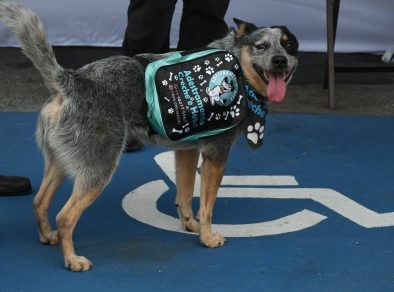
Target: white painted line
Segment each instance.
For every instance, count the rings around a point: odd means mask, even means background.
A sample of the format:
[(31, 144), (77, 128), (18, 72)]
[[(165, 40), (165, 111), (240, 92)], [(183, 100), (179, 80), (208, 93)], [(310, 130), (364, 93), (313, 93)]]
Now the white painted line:
[[(174, 231), (184, 233), (189, 233), (182, 229), (179, 219), (165, 214), (157, 210), (157, 201), (161, 195), (168, 191), (168, 187), (163, 180), (157, 180), (148, 183), (136, 189), (125, 196), (122, 202), (122, 207), (129, 216), (143, 223), (159, 228), (170, 231)], [(227, 225), (223, 224), (212, 224), (212, 230), (218, 232), (227, 237), (249, 237), (273, 235), (297, 231), (311, 227), (328, 218), (320, 214), (308, 210), (305, 210), (283, 217), (279, 219), (260, 223)]]
[(176, 183), (176, 176), (175, 159), (175, 155), (173, 151), (168, 151), (159, 154), (154, 157), (154, 159), (156, 162), (168, 177), (175, 185)]
[(342, 194), (332, 189), (320, 188), (241, 188), (219, 188), (218, 197), (234, 198), (238, 198), (242, 197), (247, 198), (259, 198), (282, 199), (311, 199), (325, 206), (359, 225), (368, 228), (394, 226), (394, 212), (384, 213), (378, 213), (371, 210), (354, 201)]
[(298, 183), (294, 176), (280, 176), (258, 175), (250, 175), (248, 176), (224, 176), (221, 185), (226, 186), (226, 185), (249, 186), (298, 186)]
[[(243, 198), (280, 199), (310, 199), (323, 205), (357, 224), (366, 228), (370, 228), (394, 226), (394, 212), (378, 213), (367, 208), (334, 190), (326, 188), (254, 188), (241, 186), (297, 186), (299, 182), (292, 176), (224, 176), (222, 184), (234, 187), (220, 187), (218, 194), (218, 198)], [(156, 204), (159, 197), (169, 189), (163, 180), (156, 180), (148, 183), (127, 194), (122, 201), (123, 210), (132, 217), (144, 223), (167, 230), (188, 233), (181, 228), (179, 219), (164, 214), (157, 210)], [(261, 236), (279, 234), (301, 230), (315, 225), (328, 218), (320, 214), (305, 209), (305, 210), (272, 221), (249, 224), (213, 224), (212, 229), (228, 237), (240, 237)], [(164, 152), (155, 157), (156, 161), (170, 179), (175, 185), (175, 161), (173, 152)], [(200, 191), (200, 177), (197, 172), (194, 193), (194, 197), (199, 197)]]
[[(224, 176), (221, 185), (234, 185), (241, 186), (239, 185), (248, 186), (297, 186), (298, 184), (294, 176), (278, 176), (258, 175), (253, 176)], [(167, 151), (169, 152), (164, 152), (157, 155), (154, 158), (156, 162), (172, 182), (175, 184), (176, 180), (175, 161), (175, 156), (173, 151)], [(198, 185), (200, 184), (200, 175), (196, 172), (196, 179), (195, 184)], [(199, 162), (199, 167), (201, 164), (201, 156)]]

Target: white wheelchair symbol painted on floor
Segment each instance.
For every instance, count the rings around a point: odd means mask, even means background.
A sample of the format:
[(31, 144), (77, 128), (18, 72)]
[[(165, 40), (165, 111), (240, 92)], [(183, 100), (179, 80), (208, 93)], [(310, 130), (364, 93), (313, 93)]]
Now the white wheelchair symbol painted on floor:
[[(334, 190), (326, 188), (294, 188), (298, 183), (293, 176), (224, 176), (221, 185), (226, 187), (219, 188), (218, 198), (251, 198), (274, 199), (310, 199), (323, 205), (357, 224), (366, 228), (370, 228), (394, 226), (394, 212), (380, 214), (365, 207)], [(181, 228), (179, 219), (160, 212), (157, 208), (157, 200), (170, 189), (163, 180), (157, 180), (145, 184), (130, 192), (123, 198), (122, 207), (129, 216), (143, 223), (166, 230), (184, 233), (189, 233)], [(328, 218), (324, 215), (305, 209), (299, 212), (275, 220), (249, 224), (212, 224), (213, 231), (221, 233), (224, 237), (250, 237), (274, 235), (302, 230), (313, 226)], [(175, 161), (173, 152), (164, 152), (154, 157), (155, 161), (175, 185)], [(197, 172), (194, 194), (199, 197), (200, 177)], [(293, 188), (271, 188), (266, 186), (292, 186)]]

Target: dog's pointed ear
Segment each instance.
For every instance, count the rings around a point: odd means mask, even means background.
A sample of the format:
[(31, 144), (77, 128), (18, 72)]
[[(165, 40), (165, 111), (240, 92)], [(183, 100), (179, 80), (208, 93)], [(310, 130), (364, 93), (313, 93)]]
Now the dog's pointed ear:
[(243, 21), (239, 19), (235, 18), (233, 18), (234, 23), (236, 24), (238, 28), (235, 32), (236, 39), (237, 38), (239, 38), (243, 36), (244, 35), (249, 34), (258, 28), (257, 27), (255, 24)]

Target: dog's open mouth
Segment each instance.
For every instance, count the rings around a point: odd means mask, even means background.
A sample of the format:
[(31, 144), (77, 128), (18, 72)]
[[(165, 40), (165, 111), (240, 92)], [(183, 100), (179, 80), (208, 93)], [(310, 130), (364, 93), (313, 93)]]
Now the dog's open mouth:
[(283, 102), (286, 92), (287, 84), (295, 68), (289, 71), (279, 72), (274, 72), (262, 69), (261, 67), (256, 64), (253, 64), (255, 70), (263, 81), (267, 86), (267, 91), (268, 99), (273, 102)]

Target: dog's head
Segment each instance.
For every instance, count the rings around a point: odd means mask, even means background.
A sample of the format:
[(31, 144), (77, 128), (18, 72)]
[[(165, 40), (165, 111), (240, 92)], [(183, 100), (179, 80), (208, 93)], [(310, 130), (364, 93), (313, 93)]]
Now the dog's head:
[(234, 86), (233, 83), (232, 79), (229, 83), (229, 81), (227, 77), (225, 77), (222, 82), (222, 86), (227, 90), (232, 91)]
[(268, 97), (271, 102), (280, 102), (284, 100), (287, 85), (290, 81), (298, 63), (298, 42), (295, 36), (284, 26), (269, 27), (269, 28), (264, 27), (258, 28), (254, 24), (245, 22), (234, 18), (234, 22), (238, 25), (238, 29), (233, 32), (234, 42), (234, 49), (240, 61), (244, 76), (253, 88), (259, 93)]

